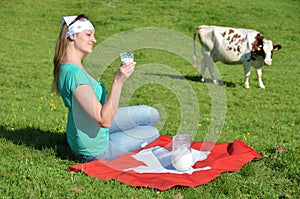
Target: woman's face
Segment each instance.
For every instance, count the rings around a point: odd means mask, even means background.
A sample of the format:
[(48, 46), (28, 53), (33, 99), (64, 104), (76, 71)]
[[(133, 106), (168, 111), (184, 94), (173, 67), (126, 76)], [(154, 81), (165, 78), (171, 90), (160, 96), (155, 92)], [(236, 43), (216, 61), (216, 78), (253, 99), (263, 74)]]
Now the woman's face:
[(86, 30), (79, 33), (75, 36), (75, 47), (81, 51), (84, 53), (82, 54), (88, 54), (92, 52), (92, 50), (93, 46), (96, 41), (95, 36), (94, 37), (95, 31), (93, 30)]

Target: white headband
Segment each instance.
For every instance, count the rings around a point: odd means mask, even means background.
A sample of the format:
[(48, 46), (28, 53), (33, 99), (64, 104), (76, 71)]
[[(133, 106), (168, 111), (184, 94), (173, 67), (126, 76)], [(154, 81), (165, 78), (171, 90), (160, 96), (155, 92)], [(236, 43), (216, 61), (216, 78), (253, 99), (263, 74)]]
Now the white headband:
[[(72, 34), (74, 34), (87, 30), (94, 30), (94, 28), (92, 24), (89, 20), (83, 20), (85, 21), (78, 20), (73, 23), (72, 23), (76, 18), (78, 16), (66, 16), (62, 18), (62, 25), (67, 24), (68, 26), (68, 30), (66, 34), (66, 37), (68, 37)], [(71, 24), (70, 26), (68, 25)]]

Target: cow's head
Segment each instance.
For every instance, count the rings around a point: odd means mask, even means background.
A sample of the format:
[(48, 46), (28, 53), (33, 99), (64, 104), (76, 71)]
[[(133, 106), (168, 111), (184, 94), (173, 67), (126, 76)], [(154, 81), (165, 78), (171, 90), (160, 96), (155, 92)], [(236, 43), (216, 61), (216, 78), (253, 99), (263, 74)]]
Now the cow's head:
[(272, 62), (273, 52), (281, 49), (281, 45), (276, 45), (274, 46), (272, 41), (270, 40), (263, 40), (263, 50), (265, 55), (264, 58), (264, 64), (269, 65), (271, 65)]
[(274, 46), (272, 41), (264, 39), (264, 38), (261, 34), (257, 34), (257, 35), (253, 44), (252, 43), (251, 60), (256, 60), (256, 58), (254, 57), (261, 56), (262, 56), (264, 60), (264, 64), (267, 65), (271, 65), (272, 62), (273, 52), (281, 49), (281, 45), (276, 45)]

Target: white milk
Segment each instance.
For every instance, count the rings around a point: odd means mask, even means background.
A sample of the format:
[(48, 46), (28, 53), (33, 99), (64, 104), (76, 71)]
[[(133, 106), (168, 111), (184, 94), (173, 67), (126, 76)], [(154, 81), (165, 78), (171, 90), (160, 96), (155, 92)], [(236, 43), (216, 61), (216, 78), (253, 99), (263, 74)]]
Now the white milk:
[(121, 60), (122, 64), (126, 64), (128, 62), (133, 62), (134, 60), (134, 52), (121, 52), (120, 55)]
[(189, 169), (192, 165), (193, 163), (193, 157), (191, 151), (186, 148), (182, 148), (184, 149), (179, 149), (175, 150), (172, 154), (172, 164), (176, 170), (181, 171), (185, 171)]

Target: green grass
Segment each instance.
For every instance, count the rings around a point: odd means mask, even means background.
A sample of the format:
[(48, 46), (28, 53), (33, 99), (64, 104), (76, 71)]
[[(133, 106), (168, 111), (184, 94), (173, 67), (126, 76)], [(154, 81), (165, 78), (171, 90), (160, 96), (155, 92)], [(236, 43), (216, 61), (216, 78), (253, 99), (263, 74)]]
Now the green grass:
[[(300, 124), (300, 96), (299, 77), (300, 23), (299, 14), (300, 2), (296, 0), (271, 0), (261, 1), (257, 0), (231, 1), (218, 0), (200, 1), (183, 0), (163, 1), (132, 1), (127, 0), (97, 1), (48, 1), (26, 0), (1, 2), (0, 15), (2, 19), (0, 40), (1, 44), (0, 91), (1, 108), (0, 115), (0, 197), (5, 198), (185, 198), (300, 198), (299, 180)], [(225, 122), (217, 142), (230, 142), (236, 139), (242, 140), (259, 152), (264, 158), (250, 162), (237, 172), (222, 174), (210, 183), (194, 188), (178, 187), (162, 192), (147, 188), (137, 188), (122, 184), (116, 181), (102, 181), (89, 177), (82, 173), (69, 173), (66, 167), (76, 164), (69, 151), (65, 140), (66, 110), (61, 99), (51, 93), (52, 69), (52, 60), (56, 41), (59, 32), (62, 15), (73, 15), (86, 13), (94, 23), (98, 44), (115, 35), (127, 30), (143, 27), (156, 27), (172, 29), (192, 38), (194, 26), (202, 24), (211, 24), (255, 29), (263, 33), (266, 37), (283, 46), (281, 50), (274, 55), (272, 66), (263, 69), (263, 79), (266, 86), (266, 90), (258, 89), (255, 71), (251, 70), (250, 89), (243, 89), (243, 66), (228, 66), (218, 63), (218, 67), (225, 85), (227, 107)], [(169, 66), (183, 76), (196, 94), (199, 108), (199, 125), (195, 139), (199, 141), (203, 140), (211, 120), (211, 104), (210, 93), (207, 85), (198, 83), (199, 74), (195, 73), (191, 65), (174, 54), (156, 49), (141, 49), (136, 52), (137, 68), (146, 63), (159, 63)], [(171, 136), (177, 132), (181, 121), (180, 103), (172, 91), (164, 87), (163, 83), (144, 85), (136, 90), (130, 100), (130, 104), (138, 104), (161, 105), (167, 116), (166, 122), (161, 130), (161, 134)], [(116, 60), (106, 69), (102, 79), (109, 89), (120, 60)], [(288, 153), (281, 153), (274, 150), (275, 146), (284, 146)], [(165, 75), (165, 79), (172, 80), (172, 76)]]

